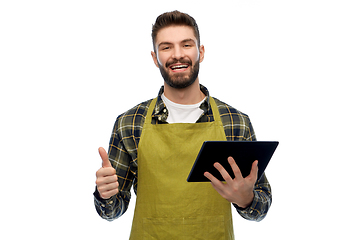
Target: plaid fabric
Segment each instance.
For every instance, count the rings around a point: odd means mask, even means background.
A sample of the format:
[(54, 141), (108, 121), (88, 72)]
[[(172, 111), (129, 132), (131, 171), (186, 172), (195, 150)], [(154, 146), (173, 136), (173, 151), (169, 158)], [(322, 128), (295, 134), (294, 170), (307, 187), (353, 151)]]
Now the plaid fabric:
[[(146, 114), (151, 100), (149, 100), (134, 107), (121, 115), (116, 119), (110, 141), (108, 153), (110, 162), (115, 169), (118, 177), (119, 187), (119, 193), (108, 200), (101, 199), (97, 190), (94, 192), (96, 210), (102, 218), (110, 221), (115, 219), (122, 215), (127, 209), (130, 199), (130, 190), (132, 185), (136, 194), (137, 190), (137, 151)], [(226, 136), (228, 141), (256, 141), (255, 134), (248, 116), (240, 112), (228, 105), (214, 98), (220, 114)], [(249, 220), (259, 221), (264, 218), (271, 204), (272, 198), (270, 185), (265, 175), (257, 182), (254, 189), (255, 197), (252, 205), (245, 209), (242, 209), (234, 205), (241, 216)], [(162, 87), (158, 95), (156, 104), (152, 116), (152, 124), (167, 124), (166, 120), (168, 116), (168, 112), (161, 98), (164, 88)], [(214, 121), (213, 115), (209, 100), (209, 92), (205, 87), (201, 85), (201, 90), (206, 94), (207, 98), (200, 107), (204, 112), (197, 122), (210, 122)]]

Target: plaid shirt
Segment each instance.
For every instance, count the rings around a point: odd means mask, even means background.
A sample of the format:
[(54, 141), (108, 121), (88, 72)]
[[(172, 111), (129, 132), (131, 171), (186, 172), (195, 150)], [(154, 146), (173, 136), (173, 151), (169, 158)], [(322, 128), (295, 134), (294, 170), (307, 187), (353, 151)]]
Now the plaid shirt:
[[(98, 192), (95, 189), (94, 198), (95, 206), (98, 213), (102, 218), (111, 221), (121, 216), (127, 209), (131, 197), (130, 190), (132, 185), (136, 194), (137, 192), (137, 151), (146, 114), (151, 100), (149, 100), (136, 106), (119, 116), (115, 122), (109, 145), (108, 155), (113, 168), (115, 168), (119, 184), (119, 193), (107, 200), (101, 199)], [(240, 112), (228, 105), (214, 98), (220, 114), (226, 136), (228, 141), (256, 141), (255, 134), (248, 116)], [(272, 198), (270, 185), (264, 173), (254, 187), (254, 192), (255, 196), (251, 205), (245, 209), (240, 208), (234, 204), (237, 211), (242, 217), (249, 220), (258, 221), (262, 220), (266, 215), (271, 204)], [(154, 111), (152, 115), (152, 124), (168, 124), (166, 120), (168, 116), (168, 112), (161, 98), (161, 94), (165, 91), (163, 86), (158, 95)], [(214, 121), (213, 115), (209, 100), (209, 92), (204, 86), (200, 85), (202, 91), (207, 97), (200, 107), (204, 112), (200, 117), (197, 122), (210, 122)]]

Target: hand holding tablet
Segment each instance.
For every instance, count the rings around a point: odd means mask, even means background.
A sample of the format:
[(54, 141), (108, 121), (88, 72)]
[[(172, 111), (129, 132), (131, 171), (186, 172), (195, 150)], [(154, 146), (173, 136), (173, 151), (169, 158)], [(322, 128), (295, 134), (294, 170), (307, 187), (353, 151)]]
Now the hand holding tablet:
[(210, 180), (213, 187), (222, 197), (231, 202), (237, 205), (242, 208), (248, 207), (252, 202), (254, 198), (254, 194), (253, 192), (254, 186), (257, 180), (258, 166), (258, 162), (257, 160), (253, 162), (250, 174), (244, 178), (242, 175), (240, 170), (235, 161), (232, 157), (227, 158), (229, 163), (236, 178), (232, 178), (229, 174), (219, 163), (215, 163), (214, 167), (219, 171), (226, 183), (221, 182), (210, 173), (205, 171), (204, 176)]
[(261, 177), (267, 166), (279, 143), (280, 142), (275, 141), (206, 141), (200, 150), (196, 160), (187, 179), (188, 182), (209, 182), (210, 180), (204, 176), (204, 172), (209, 172), (216, 178), (221, 181), (225, 181), (221, 173), (213, 166), (217, 162), (224, 168), (231, 178), (235, 178), (233, 170), (228, 162), (228, 157), (232, 156), (240, 170), (243, 177), (246, 178), (251, 172), (253, 162), (258, 159), (258, 169), (257, 180)]

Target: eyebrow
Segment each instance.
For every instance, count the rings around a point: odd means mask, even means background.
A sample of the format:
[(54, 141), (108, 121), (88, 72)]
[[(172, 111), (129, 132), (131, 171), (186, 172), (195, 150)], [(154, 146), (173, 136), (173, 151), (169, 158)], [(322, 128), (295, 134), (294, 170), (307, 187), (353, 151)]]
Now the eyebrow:
[[(192, 39), (190, 38), (186, 39), (185, 39), (181, 41), (181, 43), (192, 42), (195, 44), (197, 43)], [(162, 45), (171, 45), (174, 43), (168, 42), (163, 42), (159, 43), (158, 47), (160, 47)]]

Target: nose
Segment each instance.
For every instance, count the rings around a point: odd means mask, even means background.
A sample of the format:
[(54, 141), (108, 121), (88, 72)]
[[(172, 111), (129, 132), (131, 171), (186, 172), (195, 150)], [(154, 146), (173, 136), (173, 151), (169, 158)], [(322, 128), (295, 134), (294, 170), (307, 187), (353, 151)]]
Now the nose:
[(172, 58), (176, 59), (180, 59), (184, 58), (184, 54), (182, 48), (179, 46), (175, 46), (173, 52)]

